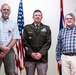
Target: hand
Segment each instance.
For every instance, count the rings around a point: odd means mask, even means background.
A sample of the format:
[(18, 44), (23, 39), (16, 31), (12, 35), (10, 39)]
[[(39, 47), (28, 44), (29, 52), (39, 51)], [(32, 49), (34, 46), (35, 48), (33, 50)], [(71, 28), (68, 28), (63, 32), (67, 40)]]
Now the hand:
[(37, 51), (35, 58), (36, 60), (40, 60), (42, 56), (42, 54), (38, 52)]
[(59, 60), (58, 63), (60, 66), (62, 64), (61, 60)]
[(6, 55), (4, 52), (0, 52), (0, 58), (4, 58)]
[(10, 51), (10, 48), (8, 47), (3, 46), (1, 50), (6, 54)]
[(31, 55), (32, 58), (36, 60), (36, 59), (35, 56), (36, 58), (36, 53), (34, 51)]

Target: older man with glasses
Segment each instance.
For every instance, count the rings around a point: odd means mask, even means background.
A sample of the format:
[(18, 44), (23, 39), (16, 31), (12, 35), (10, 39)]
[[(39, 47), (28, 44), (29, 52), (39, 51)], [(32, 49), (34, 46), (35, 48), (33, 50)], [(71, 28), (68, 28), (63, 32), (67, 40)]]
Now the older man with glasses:
[(61, 30), (60, 31), (58, 35), (58, 39), (56, 49), (56, 57), (57, 63), (62, 64), (62, 75), (76, 75), (76, 31), (75, 18), (74, 14), (70, 13), (66, 15), (65, 18), (65, 23), (66, 27)]

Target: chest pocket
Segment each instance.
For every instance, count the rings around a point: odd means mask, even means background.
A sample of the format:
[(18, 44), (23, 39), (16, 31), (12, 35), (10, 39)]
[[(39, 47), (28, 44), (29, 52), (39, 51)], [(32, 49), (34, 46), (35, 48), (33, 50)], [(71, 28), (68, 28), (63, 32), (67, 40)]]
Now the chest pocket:
[(40, 35), (41, 36), (45, 37), (46, 36), (46, 32), (41, 32)]

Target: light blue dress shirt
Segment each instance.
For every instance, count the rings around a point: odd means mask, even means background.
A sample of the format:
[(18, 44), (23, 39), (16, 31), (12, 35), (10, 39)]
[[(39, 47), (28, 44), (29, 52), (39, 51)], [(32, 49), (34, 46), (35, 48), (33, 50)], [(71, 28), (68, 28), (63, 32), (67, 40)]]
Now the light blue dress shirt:
[(4, 18), (0, 18), (0, 44), (4, 46), (6, 46), (12, 41), (10, 40), (16, 39), (20, 39), (19, 30), (18, 29), (18, 25), (13, 21), (9, 19), (5, 20), (2, 19)]

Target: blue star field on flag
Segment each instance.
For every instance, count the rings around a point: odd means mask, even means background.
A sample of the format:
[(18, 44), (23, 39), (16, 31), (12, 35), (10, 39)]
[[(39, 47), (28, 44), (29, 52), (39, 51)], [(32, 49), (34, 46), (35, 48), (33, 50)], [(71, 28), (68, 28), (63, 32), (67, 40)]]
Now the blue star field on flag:
[(22, 34), (22, 30), (24, 27), (24, 22), (23, 9), (22, 0), (21, 0), (19, 5), (18, 14), (17, 22), (19, 30), (20, 36)]

